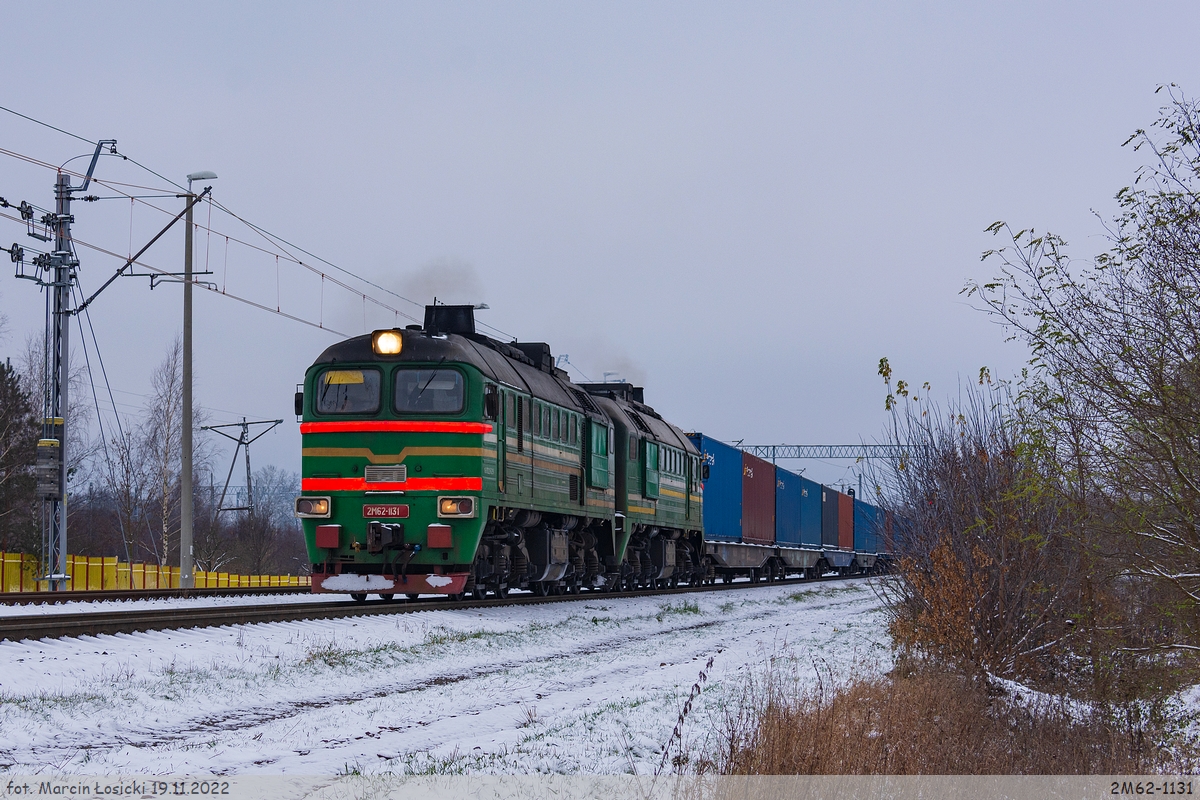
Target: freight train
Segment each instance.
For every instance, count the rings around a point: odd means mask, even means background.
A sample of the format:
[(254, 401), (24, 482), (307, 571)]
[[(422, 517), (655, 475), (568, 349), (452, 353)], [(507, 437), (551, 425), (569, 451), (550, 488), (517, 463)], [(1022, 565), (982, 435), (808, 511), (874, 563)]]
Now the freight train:
[(869, 572), (887, 565), (886, 522), (876, 508), (698, 433), (685, 433), (646, 404), (642, 389), (626, 383), (576, 384), (557, 366), (547, 343), (500, 342), (476, 331), (472, 306), (434, 305), (425, 308), (424, 323), (351, 338), (328, 347), (308, 370), (294, 402), (302, 433), (302, 494), (295, 501), (311, 562), (313, 591), (349, 593), (353, 597), (435, 594), (481, 599), (521, 588), (542, 595), (699, 584), (743, 576), (755, 581), (793, 575)]

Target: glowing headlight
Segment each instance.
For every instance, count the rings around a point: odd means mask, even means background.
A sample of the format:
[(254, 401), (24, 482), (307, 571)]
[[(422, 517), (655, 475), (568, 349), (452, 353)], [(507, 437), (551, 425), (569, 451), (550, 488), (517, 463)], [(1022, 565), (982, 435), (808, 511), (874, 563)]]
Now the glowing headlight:
[(438, 517), (454, 517), (471, 518), (475, 516), (476, 507), (474, 497), (438, 497)]
[(373, 351), (379, 355), (396, 355), (401, 352), (403, 343), (402, 337), (399, 332), (392, 330), (375, 331), (372, 337), (372, 343)]
[(331, 501), (329, 497), (301, 497), (296, 499), (295, 504), (295, 516), (299, 518), (329, 518), (331, 515)]

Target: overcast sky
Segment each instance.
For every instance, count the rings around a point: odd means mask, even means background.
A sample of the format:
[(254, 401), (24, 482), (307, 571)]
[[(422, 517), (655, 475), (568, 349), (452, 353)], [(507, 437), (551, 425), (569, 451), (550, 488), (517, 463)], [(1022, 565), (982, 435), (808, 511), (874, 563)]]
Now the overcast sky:
[[(982, 230), (996, 219), (1063, 233), (1078, 258), (1104, 247), (1100, 227), (1139, 161), (1121, 142), (1156, 119), (1162, 82), (1200, 92), (1195, 44), (1200, 8), (1194, 3), (700, 4), (212, 3), (26, 4), (3, 11), (6, 73), (0, 104), (91, 139), (116, 138), (119, 151), (177, 182), (195, 170), (214, 170), (216, 198), (248, 221), (412, 301), (368, 289), (373, 298), (418, 318), (429, 300), (487, 302), (477, 318), (520, 340), (545, 341), (593, 380), (611, 372), (645, 385), (647, 401), (680, 427), (747, 443), (843, 443), (877, 440), (886, 423), (877, 360), (887, 355), (900, 378), (933, 384), (935, 397), (952, 396), (986, 364), (997, 377), (1016, 373), (1025, 354), (958, 293), (967, 280), (989, 275), (978, 255), (996, 241)], [(298, 470), (300, 441), (290, 399), (307, 366), (337, 335), (207, 292), (197, 292), (196, 393), (215, 421), (285, 418), (284, 426), (255, 445), (254, 462)], [(394, 323), (396, 316), (283, 259), (270, 244), (225, 214), (212, 214), (213, 235), (198, 234), (197, 257), (224, 291), (351, 335)], [(181, 328), (181, 288), (129, 277), (114, 284), (92, 307), (92, 321), (121, 411), (133, 414), (148, 390), (150, 372)], [(122, 255), (141, 246), (169, 217), (142, 202), (110, 200), (76, 206), (76, 237)], [(56, 165), (89, 151), (88, 145), (0, 112), (0, 148)], [(15, 354), (40, 327), (45, 304), (35, 284), (0, 277), (0, 309), (9, 319), (0, 354)], [(0, 154), (0, 197), (52, 206), (53, 171)], [(106, 157), (96, 176), (154, 190), (165, 182), (125, 161)], [(121, 262), (81, 248), (83, 290), (94, 290)], [(176, 229), (144, 257), (159, 269), (182, 269), (182, 233)], [(826, 482), (853, 480), (854, 465), (806, 461), (807, 475)], [(37, 246), (18, 223), (0, 219), (0, 242)], [(173, 197), (145, 201), (174, 212), (182, 203)]]

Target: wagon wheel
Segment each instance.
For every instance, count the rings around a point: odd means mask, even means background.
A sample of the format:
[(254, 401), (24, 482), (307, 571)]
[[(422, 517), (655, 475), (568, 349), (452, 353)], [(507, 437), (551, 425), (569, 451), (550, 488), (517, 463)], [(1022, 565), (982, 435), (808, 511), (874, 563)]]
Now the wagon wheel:
[(408, 600), (413, 601), (418, 599), (419, 594), (413, 593), (407, 593), (405, 596)]
[(379, 596), (383, 602), (390, 602), (394, 601), (395, 597), (395, 593), (381, 593)]
[(350, 593), (351, 599), (357, 603), (363, 603), (366, 601), (367, 593)]

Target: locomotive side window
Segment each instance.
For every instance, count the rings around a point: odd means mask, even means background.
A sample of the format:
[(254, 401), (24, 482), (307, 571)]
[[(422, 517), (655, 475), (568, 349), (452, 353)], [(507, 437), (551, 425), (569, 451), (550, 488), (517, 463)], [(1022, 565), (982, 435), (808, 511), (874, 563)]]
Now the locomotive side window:
[(379, 371), (374, 369), (325, 369), (316, 379), (317, 394), (316, 409), (318, 414), (370, 414), (379, 412), (381, 400), (381, 376)]
[(516, 428), (516, 417), (514, 397), (511, 393), (506, 393), (506, 427), (514, 431)]
[(543, 404), (542, 409), (542, 426), (543, 436), (546, 438), (551, 438), (551, 428), (550, 417), (551, 411), (549, 407)]
[(561, 429), (560, 416), (558, 412), (554, 410), (552, 421), (552, 437), (555, 441), (560, 439), (560, 433)]
[(455, 369), (412, 369), (397, 369), (395, 376), (393, 403), (395, 412), (403, 414), (457, 414), (463, 410), (465, 393), (463, 376)]
[(570, 418), (570, 444), (575, 445), (578, 443), (577, 436), (577, 419), (573, 414)]

